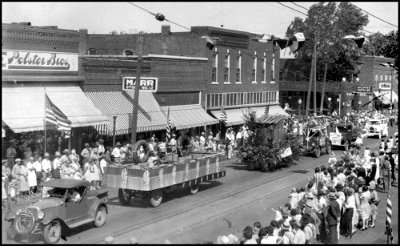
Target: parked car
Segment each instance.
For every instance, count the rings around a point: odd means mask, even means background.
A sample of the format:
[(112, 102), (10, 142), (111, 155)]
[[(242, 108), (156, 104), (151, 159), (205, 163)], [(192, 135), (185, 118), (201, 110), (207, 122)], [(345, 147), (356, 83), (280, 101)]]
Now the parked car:
[(388, 119), (386, 118), (380, 118), (376, 119), (369, 119), (366, 124), (366, 127), (365, 127), (368, 132), (367, 136), (369, 137), (374, 136), (378, 136), (379, 138), (388, 136)]
[(352, 143), (356, 140), (359, 134), (363, 135), (362, 134), (361, 129), (358, 128), (354, 125), (350, 123), (339, 123), (334, 126), (333, 129), (335, 129), (335, 132), (330, 132), (330, 139), (333, 147), (334, 146), (344, 147), (345, 150), (349, 150), (348, 149)]
[(108, 212), (107, 201), (108, 203), (108, 191), (99, 190), (89, 191), (89, 182), (84, 180), (62, 179), (54, 179), (43, 183), (42, 198), (38, 201), (30, 205), (23, 209), (19, 209), (16, 211), (12, 211), (6, 215), (5, 220), (10, 222), (7, 232), (7, 237), (17, 241), (32, 234), (43, 234), (43, 239), (45, 243), (53, 244), (58, 242), (62, 236), (66, 235), (67, 230), (80, 226), (87, 223), (93, 223), (95, 227), (100, 227), (104, 225), (106, 221), (106, 215)]

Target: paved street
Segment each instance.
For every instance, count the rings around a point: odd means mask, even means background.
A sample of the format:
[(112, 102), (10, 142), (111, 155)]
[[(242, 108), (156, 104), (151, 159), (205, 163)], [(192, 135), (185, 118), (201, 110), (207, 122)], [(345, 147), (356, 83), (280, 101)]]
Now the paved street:
[[(90, 226), (81, 227), (67, 236), (67, 241), (61, 240), (59, 244), (102, 243), (107, 236), (115, 236), (115, 243), (127, 243), (130, 237), (136, 237), (140, 243), (162, 243), (167, 239), (173, 243), (198, 243), (215, 241), (218, 235), (226, 235), (230, 233), (240, 236), (243, 229), (246, 225), (251, 225), (256, 221), (260, 221), (263, 226), (269, 224), (275, 215), (271, 208), (277, 208), (288, 201), (289, 189), (293, 186), (305, 186), (307, 178), (313, 174), (314, 167), (327, 163), (328, 155), (324, 154), (319, 159), (309, 156), (301, 157), (299, 162), (289, 167), (273, 172), (264, 173), (259, 171), (251, 172), (247, 171), (244, 165), (234, 160), (227, 163), (227, 176), (213, 182), (201, 184), (199, 192), (195, 195), (190, 195), (188, 191), (180, 190), (172, 192), (170, 198), (159, 207), (155, 208), (148, 206), (146, 202), (132, 200), (129, 206), (121, 206), (116, 197), (117, 193), (115, 189), (110, 189), (109, 215), (105, 226), (97, 229)], [(378, 196), (381, 200), (376, 227), (363, 232), (357, 232), (351, 240), (340, 237), (340, 243), (367, 243), (378, 244), (387, 242), (384, 233), (386, 201), (387, 193), (380, 192)], [(398, 243), (398, 197), (397, 188), (391, 188), (393, 211), (393, 219), (394, 243)], [(379, 142), (377, 138), (370, 138), (365, 141), (366, 146), (376, 150)], [(6, 224), (3, 218), (2, 229), (2, 243), (13, 243), (5, 239)], [(340, 154), (341, 150), (335, 149), (336, 154)], [(34, 243), (43, 243), (39, 238)]]

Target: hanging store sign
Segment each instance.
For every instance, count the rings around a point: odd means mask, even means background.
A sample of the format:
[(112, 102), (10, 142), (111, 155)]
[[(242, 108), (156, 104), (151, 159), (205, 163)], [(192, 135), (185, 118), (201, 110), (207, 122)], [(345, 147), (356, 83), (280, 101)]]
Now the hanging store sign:
[(379, 89), (386, 90), (391, 90), (391, 83), (379, 83)]
[(2, 70), (5, 71), (64, 71), (78, 72), (78, 53), (47, 52), (43, 51), (33, 51), (11, 50), (2, 50)]
[[(139, 87), (140, 85), (140, 90), (153, 92), (157, 91), (158, 82), (158, 78), (152, 77), (141, 77)], [(123, 78), (123, 82), (122, 89), (125, 90), (133, 90), (135, 89), (136, 77), (125, 77)]]
[(372, 86), (357, 86), (357, 90), (355, 91), (360, 92), (372, 92)]

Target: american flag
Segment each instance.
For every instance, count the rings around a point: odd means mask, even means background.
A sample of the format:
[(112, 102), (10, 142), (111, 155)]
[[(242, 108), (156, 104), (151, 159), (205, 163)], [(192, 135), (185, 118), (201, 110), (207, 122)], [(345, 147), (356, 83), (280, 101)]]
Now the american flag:
[(173, 122), (172, 121), (170, 117), (170, 107), (168, 107), (167, 118), (166, 132), (167, 140), (167, 144), (171, 138), (171, 131)]
[(47, 94), (44, 96), (46, 97), (45, 104), (45, 120), (58, 126), (58, 130), (60, 131), (64, 131), (66, 139), (67, 138), (69, 138), (71, 133), (71, 122), (67, 117), (57, 106), (52, 103)]
[(219, 115), (220, 121), (226, 122), (227, 120), (227, 115), (222, 105), (221, 106), (221, 111)]
[(388, 243), (393, 241), (393, 235), (391, 222), (392, 212), (392, 204), (390, 199), (390, 195), (388, 194), (387, 202), (387, 206), (386, 215), (387, 213), (386, 222), (386, 228), (385, 235), (387, 235), (388, 241)]

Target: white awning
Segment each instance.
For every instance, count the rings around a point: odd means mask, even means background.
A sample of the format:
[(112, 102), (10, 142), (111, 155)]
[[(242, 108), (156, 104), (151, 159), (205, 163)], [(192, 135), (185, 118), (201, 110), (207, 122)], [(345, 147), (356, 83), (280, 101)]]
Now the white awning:
[(398, 101), (398, 96), (396, 92), (392, 90), (393, 91), (386, 91), (376, 92), (375, 90), (374, 95), (378, 97), (382, 102), (382, 103), (386, 104), (390, 104), (391, 94), (392, 92), (392, 101), (393, 103), (397, 103)]

